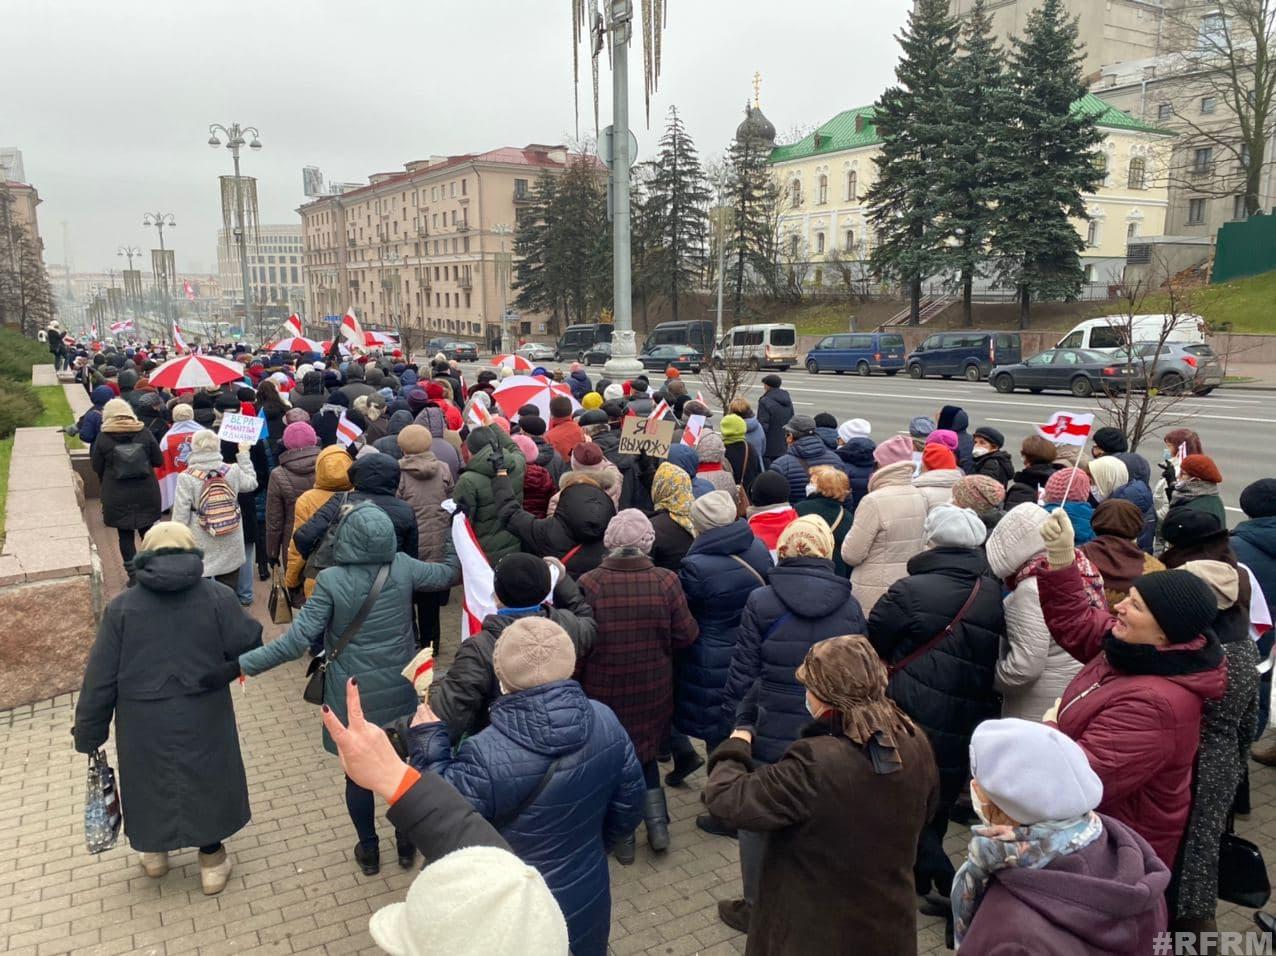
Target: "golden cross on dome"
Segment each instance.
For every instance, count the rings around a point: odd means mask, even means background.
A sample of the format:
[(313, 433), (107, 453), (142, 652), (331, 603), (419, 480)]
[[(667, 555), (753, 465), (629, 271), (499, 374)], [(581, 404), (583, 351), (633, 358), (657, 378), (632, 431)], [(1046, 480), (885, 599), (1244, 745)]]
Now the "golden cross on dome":
[(761, 76), (760, 72), (755, 71), (753, 78), (754, 98), (754, 108), (760, 108), (760, 92)]

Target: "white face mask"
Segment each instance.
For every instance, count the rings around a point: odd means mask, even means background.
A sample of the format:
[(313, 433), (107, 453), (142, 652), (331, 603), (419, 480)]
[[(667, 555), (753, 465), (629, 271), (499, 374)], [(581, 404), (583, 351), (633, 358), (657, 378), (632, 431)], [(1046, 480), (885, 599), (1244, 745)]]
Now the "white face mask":
[(987, 815), (985, 805), (978, 796), (972, 782), (970, 789), (970, 795), (972, 808), (983, 824), (989, 825), (990, 821)]
[(819, 719), (820, 715), (823, 711), (817, 711), (811, 708), (811, 698), (809, 694), (804, 696), (804, 703), (808, 712), (813, 719)]
[(982, 457), (988, 454), (990, 450), (987, 447), (979, 445), (974, 445), (972, 449), (972, 456), (977, 458)]
[(808, 497), (814, 495), (817, 491), (817, 487), (815, 483), (808, 483), (805, 488), (805, 492)]
[(1095, 499), (1096, 503), (1100, 503), (1107, 498), (1107, 494), (1096, 486), (1092, 486), (1092, 497)]

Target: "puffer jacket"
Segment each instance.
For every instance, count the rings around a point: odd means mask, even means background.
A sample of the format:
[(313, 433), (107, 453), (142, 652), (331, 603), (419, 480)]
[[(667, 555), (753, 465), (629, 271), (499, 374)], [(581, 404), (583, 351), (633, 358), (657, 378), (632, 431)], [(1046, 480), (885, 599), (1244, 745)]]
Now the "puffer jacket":
[[(357, 459), (350, 467), (349, 473), (354, 489), (348, 496), (348, 502), (370, 501), (383, 510), (392, 521), (398, 550), (415, 558), (419, 551), (417, 520), (412, 508), (397, 496), (400, 480), (400, 466), (391, 456), (378, 453)], [(294, 532), (294, 540), (301, 555), (308, 556), (321, 540), (330, 525), (339, 515), (342, 502), (340, 497), (334, 497), (323, 504), (312, 518)]]
[(752, 533), (746, 521), (737, 518), (732, 524), (708, 530), (696, 537), (684, 557), (678, 573), (689, 608), (700, 626), (699, 639), (690, 647), (674, 654), (677, 676), (674, 724), (682, 733), (705, 740), (711, 748), (730, 733), (723, 720), (722, 697), (736, 643), (741, 617), (750, 593), (765, 584), (773, 565), (766, 545)]
[(552, 445), (542, 436), (530, 436), (537, 447), (538, 453), (535, 463), (546, 469), (556, 483), (560, 480), (562, 475), (567, 469), (567, 464)]
[(1075, 542), (1079, 546), (1087, 543), (1095, 538), (1091, 524), (1094, 508), (1087, 502), (1070, 501), (1062, 504), (1052, 503), (1043, 505), (1044, 510), (1049, 513), (1062, 508), (1068, 515), (1073, 527), (1075, 535)]
[(1258, 581), (1269, 607), (1276, 609), (1276, 517), (1265, 517), (1246, 520), (1237, 525), (1231, 532), (1231, 545), (1238, 561), (1248, 567)]
[(1028, 466), (1016, 473), (1007, 490), (1003, 505), (1004, 510), (1008, 512), (1013, 508), (1024, 503), (1038, 503), (1041, 492), (1048, 480), (1060, 466), (1053, 463), (1040, 463)]
[[(473, 454), (455, 485), (452, 497), (468, 516), (472, 527), (487, 560), (494, 566), (502, 557), (521, 550), (519, 538), (508, 529), (498, 515), (497, 503), (493, 493), (493, 480), (497, 475), (491, 461), (492, 447), (486, 445)], [(502, 429), (490, 425), (486, 430), (497, 442), (503, 455), (514, 500), (521, 505), (525, 467), (525, 460), (518, 448)]]
[(994, 675), (1004, 623), (1000, 583), (992, 577), (981, 548), (939, 548), (919, 553), (908, 562), (908, 576), (896, 582), (877, 603), (868, 619), (868, 638), (886, 665), (896, 665), (949, 626), (968, 600), (977, 581), (981, 590), (951, 634), (889, 678), (888, 693), (927, 733), (933, 748), (941, 782), (941, 804), (953, 800), (965, 785), (969, 768), (969, 745), (972, 732), (981, 721), (998, 717), (1001, 702), (994, 687)]
[[(786, 451), (786, 441), (784, 427), (794, 415), (792, 400), (788, 392), (781, 388), (775, 388), (765, 391), (758, 401), (756, 419), (762, 430), (765, 442), (763, 453), (764, 462), (781, 457)], [(750, 435), (746, 429), (746, 440)]]
[(114, 451), (117, 446), (137, 443), (145, 446), (148, 460), (153, 469), (163, 466), (163, 454), (152, 432), (142, 426), (132, 432), (100, 430), (90, 450), (91, 464), (101, 483), (101, 496), (103, 523), (110, 528), (140, 530), (148, 528), (159, 520), (161, 515), (161, 493), (158, 480), (153, 472), (138, 478), (121, 479), (116, 477)]
[(523, 509), (515, 498), (508, 476), (498, 475), (491, 484), (500, 524), (516, 537), (524, 551), (538, 556), (563, 559), (568, 573), (574, 578), (598, 566), (606, 554), (603, 538), (607, 525), (615, 513), (615, 508), (607, 494), (590, 481), (578, 481), (562, 492), (555, 514), (541, 520)]
[[(352, 462), (347, 452), (338, 444), (320, 450), (315, 462), (315, 480), (314, 487), (302, 493), (294, 505), (294, 529), (303, 526), (334, 494), (351, 490), (349, 469)], [(305, 558), (297, 548), (294, 537), (290, 535), (286, 542), (287, 560), (286, 583), (289, 588), (302, 587), (305, 562)], [(308, 596), (313, 590), (314, 584), (313, 579), (306, 579), (305, 592)]]
[(753, 732), (753, 757), (771, 764), (780, 758), (811, 718), (805, 704), (805, 690), (794, 674), (812, 644), (830, 637), (865, 633), (865, 618), (847, 580), (834, 574), (830, 560), (802, 557), (783, 560), (770, 572), (768, 586), (755, 589), (746, 602), (723, 696), (723, 715), (727, 728), (750, 728)]
[(973, 457), (973, 463), (967, 474), (972, 475), (981, 475), (992, 478), (1004, 487), (1008, 486), (1014, 477), (1014, 468), (1012, 460), (1008, 452), (1000, 449), (981, 456)]
[(787, 452), (773, 461), (770, 466), (770, 470), (777, 472), (785, 478), (789, 485), (789, 500), (792, 505), (805, 498), (811, 468), (821, 465), (827, 465), (845, 472), (845, 466), (841, 458), (830, 449), (818, 435), (805, 435), (788, 446)]
[(928, 509), (927, 498), (912, 484), (913, 462), (903, 461), (881, 468), (869, 480), (869, 493), (860, 501), (851, 528), (843, 542), (841, 555), (847, 566), (853, 568), (851, 579), (855, 595), (861, 606), (870, 612), (877, 601), (894, 582), (906, 574), (908, 560), (923, 549), (923, 529)]
[(766, 443), (766, 434), (761, 424), (756, 417), (744, 418), (746, 427), (745, 439), (750, 445), (760, 464), (765, 455)]
[(567, 379), (567, 383), (571, 390), (573, 397), (579, 402), (592, 389), (592, 385), (586, 372), (582, 369), (570, 373)]
[[(244, 564), (245, 556), (244, 534), (246, 521), (241, 495), (255, 491), (257, 487), (257, 475), (248, 451), (239, 452), (235, 464), (225, 467), (220, 451), (193, 452), (187, 460), (187, 469), (179, 474), (171, 513), (173, 521), (187, 526), (194, 536), (196, 545), (204, 554), (204, 573), (208, 578), (238, 570)], [(227, 484), (236, 496), (241, 512), (239, 524), (233, 532), (216, 537), (200, 527), (198, 517), (199, 500), (205, 478), (201, 477), (218, 470), (222, 470)], [(255, 528), (255, 514), (251, 519)]]
[(557, 491), (554, 480), (547, 470), (534, 462), (528, 462), (525, 467), (523, 507), (536, 518), (546, 518), (550, 504), (557, 498)]
[(400, 476), (396, 495), (410, 506), (416, 519), (418, 543), (418, 558), (423, 561), (438, 561), (443, 556), (443, 541), (450, 539), (451, 517), (441, 506), (441, 502), (451, 496), (454, 483), (450, 471), (434, 454), (431, 449), (424, 452), (404, 456), (400, 461)]
[(458, 478), (461, 470), (460, 456), (455, 441), (459, 440), (456, 432), (447, 430), (445, 414), (439, 406), (431, 402), (420, 411), (414, 419), (412, 423), (421, 425), (429, 430), (434, 440), (431, 449), (439, 460), (450, 469), (454, 481)]
[(868, 491), (869, 481), (876, 469), (876, 462), (874, 456), (876, 445), (871, 439), (857, 436), (838, 448), (837, 453), (849, 478), (851, 487), (851, 511), (853, 512)]
[[(645, 791), (642, 773), (631, 743), (615, 714), (603, 704), (588, 699), (578, 683), (570, 680), (553, 682), (503, 696), (492, 706), (490, 727), (465, 741), (453, 754), (449, 745), (449, 728), (439, 722), (410, 729), (412, 765), (441, 775), (496, 827), (516, 855), (540, 872), (566, 918), (573, 956), (606, 956), (611, 923), (611, 902), (607, 852), (634, 829), (641, 817)], [(512, 819), (507, 819), (548, 777), (545, 787)]]
[(921, 491), (926, 498), (928, 511), (942, 504), (952, 503), (952, 488), (961, 478), (965, 477), (965, 473), (959, 469), (940, 469), (922, 472), (913, 481), (914, 487)]
[(1144, 521), (1143, 529), (1137, 540), (1139, 547), (1148, 554), (1152, 554), (1157, 526), (1157, 515), (1153, 493), (1144, 480), (1131, 478), (1128, 482), (1113, 490), (1111, 498), (1129, 501), (1141, 510)]
[[(616, 509), (621, 510), (623, 479), (617, 467), (611, 461), (604, 459), (603, 466), (595, 470), (579, 471), (570, 469), (562, 473), (558, 481), (558, 489), (551, 492), (542, 517), (552, 516), (556, 511), (561, 492), (571, 485), (579, 481), (588, 481), (597, 485), (611, 498)], [(531, 507), (526, 509), (535, 513)]]
[(315, 446), (282, 450), (277, 466), (271, 471), (267, 486), (266, 505), (266, 545), (268, 560), (281, 562), (285, 559), (294, 529), (296, 503), (302, 494), (314, 486), (319, 448)]
[[(416, 652), (412, 610), (412, 592), (419, 590), (447, 590), (459, 580), (459, 563), (448, 537), (442, 563), (425, 563), (396, 550), (392, 522), (381, 508), (362, 506), (352, 511), (338, 530), (335, 553), (338, 564), (319, 572), (313, 593), (295, 617), (287, 632), (275, 641), (239, 657), (242, 673), (251, 677), (322, 646), (330, 655), (344, 629), (357, 615), (382, 565), (390, 564), (389, 576), (364, 621), (337, 659), (330, 661), (325, 678), (324, 701), (346, 723), (346, 681), (357, 677), (365, 717), (380, 726), (413, 712), (418, 704), (414, 688), (400, 673)], [(336, 754), (336, 749), (325, 729), (322, 740), (327, 751)]]

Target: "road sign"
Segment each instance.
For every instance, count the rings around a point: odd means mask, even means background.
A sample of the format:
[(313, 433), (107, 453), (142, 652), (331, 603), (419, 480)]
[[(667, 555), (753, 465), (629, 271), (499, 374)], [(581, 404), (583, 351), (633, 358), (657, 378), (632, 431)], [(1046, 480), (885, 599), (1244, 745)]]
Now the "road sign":
[(326, 315), (322, 318), (324, 322), (329, 324), (338, 325), (342, 322), (343, 316), (339, 315)]
[[(610, 124), (600, 133), (599, 148), (600, 158), (609, 169), (614, 165), (614, 127)], [(635, 135), (629, 130), (629, 164), (631, 168), (636, 164), (638, 145)]]

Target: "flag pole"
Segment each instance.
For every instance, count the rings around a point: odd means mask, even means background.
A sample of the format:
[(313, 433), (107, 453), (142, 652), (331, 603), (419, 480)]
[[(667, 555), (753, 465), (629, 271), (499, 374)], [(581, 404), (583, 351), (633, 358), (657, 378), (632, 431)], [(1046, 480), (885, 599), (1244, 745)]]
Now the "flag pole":
[[(1094, 429), (1092, 422), (1078, 453), (1077, 463), (1073, 468), (1072, 472), (1066, 485), (1062, 501), (1066, 502), (1072, 485), (1077, 473), (1081, 470), (1081, 466), (1087, 446)], [(1062, 502), (1060, 506), (1062, 509)]]

